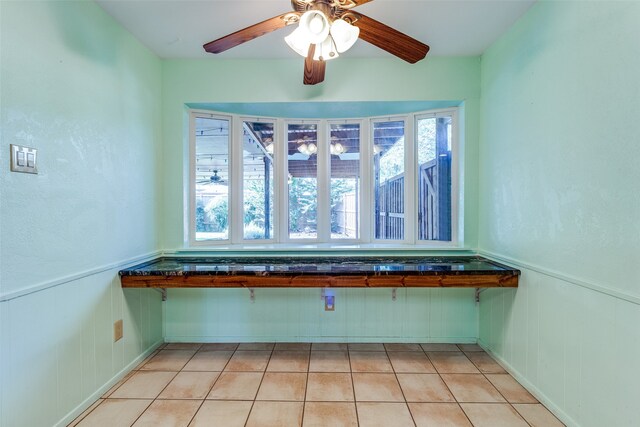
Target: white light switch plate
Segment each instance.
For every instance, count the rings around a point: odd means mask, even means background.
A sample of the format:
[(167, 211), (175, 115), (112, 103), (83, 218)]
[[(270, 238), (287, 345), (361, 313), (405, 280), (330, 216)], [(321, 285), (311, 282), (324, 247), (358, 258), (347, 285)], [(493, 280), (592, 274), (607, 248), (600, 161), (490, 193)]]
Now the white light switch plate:
[(37, 150), (33, 148), (10, 144), (10, 151), (11, 155), (10, 170), (14, 172), (18, 172), (36, 174), (38, 173), (37, 164)]

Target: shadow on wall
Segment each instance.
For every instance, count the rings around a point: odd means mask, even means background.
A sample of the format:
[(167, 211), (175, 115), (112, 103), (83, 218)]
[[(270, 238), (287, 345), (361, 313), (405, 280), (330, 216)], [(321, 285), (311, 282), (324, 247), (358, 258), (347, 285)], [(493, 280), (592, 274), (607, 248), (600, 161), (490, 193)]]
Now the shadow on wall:
[[(47, 3), (57, 21), (57, 30), (61, 35), (61, 39), (68, 48), (83, 57), (87, 58), (96, 63), (111, 65), (117, 62), (118, 53), (117, 49), (122, 38), (122, 31), (119, 31), (119, 26), (115, 21), (92, 2), (69, 2), (53, 1)], [(96, 19), (114, 21), (109, 25), (95, 25)], [(104, 15), (94, 17), (95, 19), (88, 19), (88, 15), (95, 15), (100, 14)]]

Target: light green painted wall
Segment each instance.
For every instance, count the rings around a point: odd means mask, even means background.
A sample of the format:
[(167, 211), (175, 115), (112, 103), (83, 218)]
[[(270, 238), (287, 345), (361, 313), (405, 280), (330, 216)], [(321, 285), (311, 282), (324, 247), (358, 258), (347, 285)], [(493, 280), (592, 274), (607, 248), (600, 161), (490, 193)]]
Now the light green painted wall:
[(392, 289), (332, 289), (326, 291), (335, 296), (335, 312), (325, 312), (320, 289), (256, 289), (254, 302), (250, 301), (249, 291), (242, 289), (190, 289), (186, 290), (170, 289), (165, 307), (165, 339), (170, 342), (271, 342), (275, 341), (296, 342), (437, 342), (476, 343), (478, 328), (477, 320), (478, 312), (473, 289), (397, 289), (396, 301), (392, 301)]
[(480, 237), (483, 249), (509, 255), (640, 298), (640, 286), (637, 280), (629, 280), (630, 267), (640, 263), (640, 196), (637, 184), (640, 180), (640, 125), (637, 118), (640, 107), (640, 27), (639, 23), (640, 3), (634, 1), (620, 2), (585, 2), (543, 1), (529, 12), (508, 35), (495, 44), (482, 58), (482, 124)]
[[(326, 82), (315, 87), (306, 87), (302, 83), (302, 60), (222, 60), (212, 57), (206, 60), (163, 60), (163, 107), (164, 165), (161, 176), (164, 190), (163, 245), (166, 250), (183, 250), (183, 176), (185, 172), (186, 128), (185, 105), (205, 103), (358, 102), (394, 102), (394, 106), (405, 101), (456, 101), (465, 107), (461, 118), (464, 128), (465, 246), (475, 248), (477, 240), (477, 149), (479, 118), (479, 58), (445, 58), (431, 57), (413, 66), (396, 59), (343, 59), (328, 64)], [(248, 292), (240, 290), (171, 291), (166, 303), (165, 318), (165, 336), (168, 341), (246, 341), (265, 340), (288, 341), (439, 341), (474, 342), (477, 338), (477, 310), (472, 291), (399, 291), (398, 301), (391, 301), (391, 290), (338, 290), (335, 313), (324, 313), (319, 290), (286, 289), (282, 290), (258, 290), (255, 304), (249, 301)], [(338, 105), (335, 110), (340, 112), (351, 105)], [(372, 108), (370, 114), (376, 114), (379, 108)]]
[(523, 268), (519, 290), (490, 290), (482, 294), (480, 313), (480, 342), (499, 358), (569, 425), (592, 426), (632, 426), (640, 420), (640, 371), (638, 367), (640, 355), (640, 283), (635, 270), (640, 263), (640, 143), (640, 124), (636, 118), (640, 109), (640, 2), (606, 2), (540, 1), (483, 55), (480, 148), (480, 177), (479, 248)]
[(164, 200), (162, 235), (164, 248), (170, 250), (183, 249), (183, 174), (185, 170), (186, 128), (185, 105), (200, 103), (302, 102), (407, 101), (459, 101), (464, 103), (465, 159), (465, 246), (475, 248), (477, 241), (477, 148), (479, 120), (479, 60), (475, 57), (446, 58), (430, 57), (419, 63), (412, 65), (396, 59), (354, 59), (342, 58), (327, 65), (326, 81), (320, 85), (309, 87), (302, 84), (303, 60), (222, 60), (212, 57), (205, 60), (163, 60), (163, 111), (164, 165), (161, 175), (163, 180)]
[[(0, 426), (41, 426), (64, 425), (95, 399), (162, 338), (161, 302), (158, 293), (150, 290), (123, 291), (117, 277), (118, 266), (159, 250), (157, 211), (159, 207), (158, 162), (160, 147), (161, 62), (91, 1), (1, 1), (0, 6), (0, 183)], [(10, 142), (38, 148), (39, 176), (8, 172)], [(112, 343), (113, 321), (124, 319), (124, 340)]]
[[(0, 173), (2, 184), (0, 194), (3, 201), (1, 216), (3, 231), (0, 279), (3, 293), (18, 291), (56, 278), (127, 259), (158, 248), (157, 225), (154, 212), (159, 196), (156, 182), (158, 147), (161, 138), (159, 125), (160, 97), (160, 61), (92, 2), (80, 1), (51, 2), (47, 1), (12, 2), (3, 2), (2, 43), (2, 138), (6, 148), (0, 151), (2, 165), (8, 165), (9, 142), (31, 146), (39, 149), (39, 176), (11, 173), (4, 166)], [(43, 268), (32, 268), (35, 259)]]

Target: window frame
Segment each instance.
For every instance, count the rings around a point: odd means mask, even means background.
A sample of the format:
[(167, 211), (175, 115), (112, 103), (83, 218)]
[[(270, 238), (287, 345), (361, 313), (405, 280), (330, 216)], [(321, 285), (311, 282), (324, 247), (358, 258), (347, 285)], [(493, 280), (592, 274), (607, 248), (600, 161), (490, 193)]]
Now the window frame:
[(195, 124), (196, 119), (200, 118), (209, 119), (228, 120), (229, 124), (229, 134), (227, 143), (229, 172), (228, 187), (228, 202), (227, 206), (228, 218), (233, 218), (233, 202), (232, 195), (235, 184), (232, 183), (231, 174), (234, 155), (233, 151), (234, 125), (234, 116), (222, 113), (197, 110), (191, 110), (189, 116), (189, 157), (188, 161), (189, 165), (188, 177), (189, 216), (185, 222), (188, 226), (187, 234), (190, 246), (196, 247), (226, 245), (230, 244), (233, 240), (233, 225), (229, 220), (228, 225), (228, 239), (211, 239), (197, 240), (196, 235), (195, 219), (196, 215), (196, 178), (197, 168)]
[(412, 157), (410, 139), (412, 143), (411, 132), (412, 126), (409, 117), (412, 115), (396, 115), (392, 116), (372, 117), (369, 122), (369, 129), (373, 129), (374, 123), (378, 123), (391, 122), (395, 121), (404, 123), (404, 192), (403, 196), (404, 204), (404, 239), (377, 239), (375, 227), (375, 181), (372, 176), (375, 171), (374, 164), (374, 140), (375, 136), (373, 131), (370, 132), (370, 139), (367, 145), (371, 147), (371, 153), (367, 161), (370, 165), (371, 171), (371, 179), (369, 192), (370, 198), (367, 206), (371, 206), (370, 218), (371, 228), (371, 241), (376, 244), (403, 245), (413, 245), (411, 239), (407, 237), (413, 227), (409, 227), (410, 220), (412, 219), (412, 211), (409, 209), (412, 203), (411, 196), (412, 180), (407, 179), (410, 175), (410, 166)]
[[(426, 112), (422, 112), (414, 114), (414, 131), (413, 135), (414, 139), (413, 145), (414, 153), (414, 167), (416, 170), (415, 178), (417, 178), (418, 168), (418, 155), (417, 150), (418, 128), (417, 124), (418, 120), (422, 119), (446, 117), (451, 117), (451, 193), (450, 197), (451, 215), (451, 241), (424, 240), (419, 239), (417, 229), (414, 234), (416, 246), (423, 246), (427, 243), (438, 243), (439, 246), (449, 246), (453, 248), (461, 246), (463, 242), (462, 238), (464, 231), (463, 226), (460, 222), (462, 217), (459, 209), (463, 206), (461, 189), (463, 165), (462, 151), (460, 148), (460, 135), (461, 131), (458, 121), (458, 108), (452, 109), (433, 110)], [(413, 200), (419, 200), (419, 186), (414, 178), (414, 185)], [(418, 226), (418, 208), (417, 203), (414, 209), (415, 219), (414, 225)]]
[[(324, 149), (324, 141), (326, 136), (324, 127), (321, 119), (281, 119), (283, 123), (282, 143), (283, 159), (283, 173), (281, 176), (284, 188), (283, 196), (281, 201), (284, 208), (281, 212), (283, 218), (281, 224), (280, 242), (295, 245), (302, 245), (324, 243), (326, 240), (322, 231), (324, 227), (323, 215), (321, 213), (328, 200), (324, 198), (324, 193), (329, 191), (326, 184), (320, 177), (321, 171), (325, 169), (326, 159), (322, 153)], [(316, 209), (316, 238), (311, 238), (291, 239), (289, 229), (290, 225), (289, 220), (289, 187), (288, 180), (283, 179), (288, 176), (289, 170), (288, 147), (288, 125), (315, 125), (317, 136), (317, 162), (316, 177), (318, 186), (317, 190)]]
[[(184, 244), (186, 248), (230, 248), (259, 250), (276, 248), (339, 249), (346, 247), (393, 249), (464, 249), (463, 211), (463, 175), (464, 167), (461, 143), (463, 130), (459, 122), (459, 107), (453, 107), (395, 115), (339, 119), (305, 119), (253, 116), (195, 109), (188, 109), (188, 149), (186, 149), (188, 170), (184, 175), (188, 182), (183, 184), (185, 199), (184, 219), (185, 235)], [(451, 117), (451, 241), (420, 240), (418, 234), (418, 193), (417, 174), (418, 166), (417, 145), (418, 119), (435, 118)], [(229, 238), (222, 240), (196, 240), (196, 181), (196, 147), (195, 118), (208, 118), (229, 120)], [(404, 158), (405, 179), (404, 198), (404, 240), (375, 239), (375, 229), (373, 143), (373, 122), (405, 121)], [(244, 202), (242, 134), (243, 122), (274, 123), (273, 179), (274, 183), (273, 233), (271, 239), (244, 239)], [(289, 234), (288, 165), (288, 128), (289, 124), (316, 124), (318, 133), (318, 162), (317, 239), (290, 239)], [(331, 169), (330, 140), (332, 124), (360, 124), (360, 150), (359, 239), (331, 239), (330, 189)]]
[(231, 224), (232, 236), (232, 242), (237, 242), (244, 245), (259, 244), (275, 244), (278, 240), (277, 232), (278, 228), (278, 215), (279, 211), (277, 202), (279, 198), (278, 176), (279, 178), (278, 167), (280, 162), (277, 154), (280, 131), (278, 127), (278, 120), (274, 118), (239, 116), (234, 116), (237, 128), (235, 133), (238, 137), (236, 142), (235, 138), (232, 143), (232, 150), (235, 157), (238, 158), (239, 167), (233, 167), (233, 174), (237, 188), (237, 192), (234, 198), (230, 196), (232, 201), (231, 204), (235, 204), (235, 210), (240, 216), (240, 218), (244, 218), (244, 184), (243, 127), (245, 122), (256, 123), (272, 123), (274, 127), (274, 131), (273, 142), (274, 146), (273, 161), (273, 189), (274, 193), (273, 204), (273, 215), (272, 219), (273, 227), (272, 239), (244, 239), (244, 220), (239, 221), (235, 221)]
[[(362, 243), (366, 236), (363, 231), (363, 220), (365, 216), (362, 213), (362, 207), (364, 206), (365, 200), (369, 200), (367, 188), (365, 185), (369, 181), (365, 153), (368, 139), (363, 136), (365, 120), (354, 118), (353, 119), (326, 119), (326, 137), (323, 141), (323, 154), (327, 159), (326, 165), (327, 183), (326, 188), (327, 192), (326, 197), (327, 202), (326, 211), (328, 218), (328, 237), (327, 241), (333, 244), (353, 244)], [(358, 208), (357, 217), (357, 221), (360, 227), (358, 231), (359, 238), (354, 239), (335, 239), (331, 238), (331, 208), (330, 204), (331, 170), (331, 156), (330, 152), (331, 136), (331, 125), (347, 125), (349, 124), (358, 125), (360, 134), (359, 155), (359, 168), (360, 190), (358, 194), (357, 204)], [(367, 177), (366, 183), (364, 178)]]

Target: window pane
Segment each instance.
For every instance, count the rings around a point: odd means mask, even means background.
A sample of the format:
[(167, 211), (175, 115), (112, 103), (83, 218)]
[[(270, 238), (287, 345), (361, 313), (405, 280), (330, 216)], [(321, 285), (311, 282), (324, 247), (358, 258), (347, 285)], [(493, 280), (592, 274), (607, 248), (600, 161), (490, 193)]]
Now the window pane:
[(228, 240), (229, 220), (229, 189), (228, 185), (229, 173), (229, 120), (214, 118), (195, 118), (196, 182), (195, 186), (196, 218), (196, 240)]
[(330, 190), (331, 220), (331, 239), (359, 239), (359, 233), (360, 152), (360, 124), (332, 124), (330, 132), (331, 175)]
[(288, 129), (288, 178), (289, 200), (289, 238), (294, 239), (317, 239), (317, 124), (289, 124)]
[(404, 144), (404, 121), (391, 121), (389, 122), (375, 122), (373, 126), (374, 144), (374, 177), (375, 239), (404, 240)]
[(418, 168), (418, 239), (423, 240), (451, 241), (451, 117), (442, 117), (440, 118), (426, 118), (417, 120)]
[(274, 179), (273, 177), (274, 123), (243, 122), (243, 203), (244, 207), (243, 224), (243, 235), (246, 240), (269, 239), (273, 238)]

